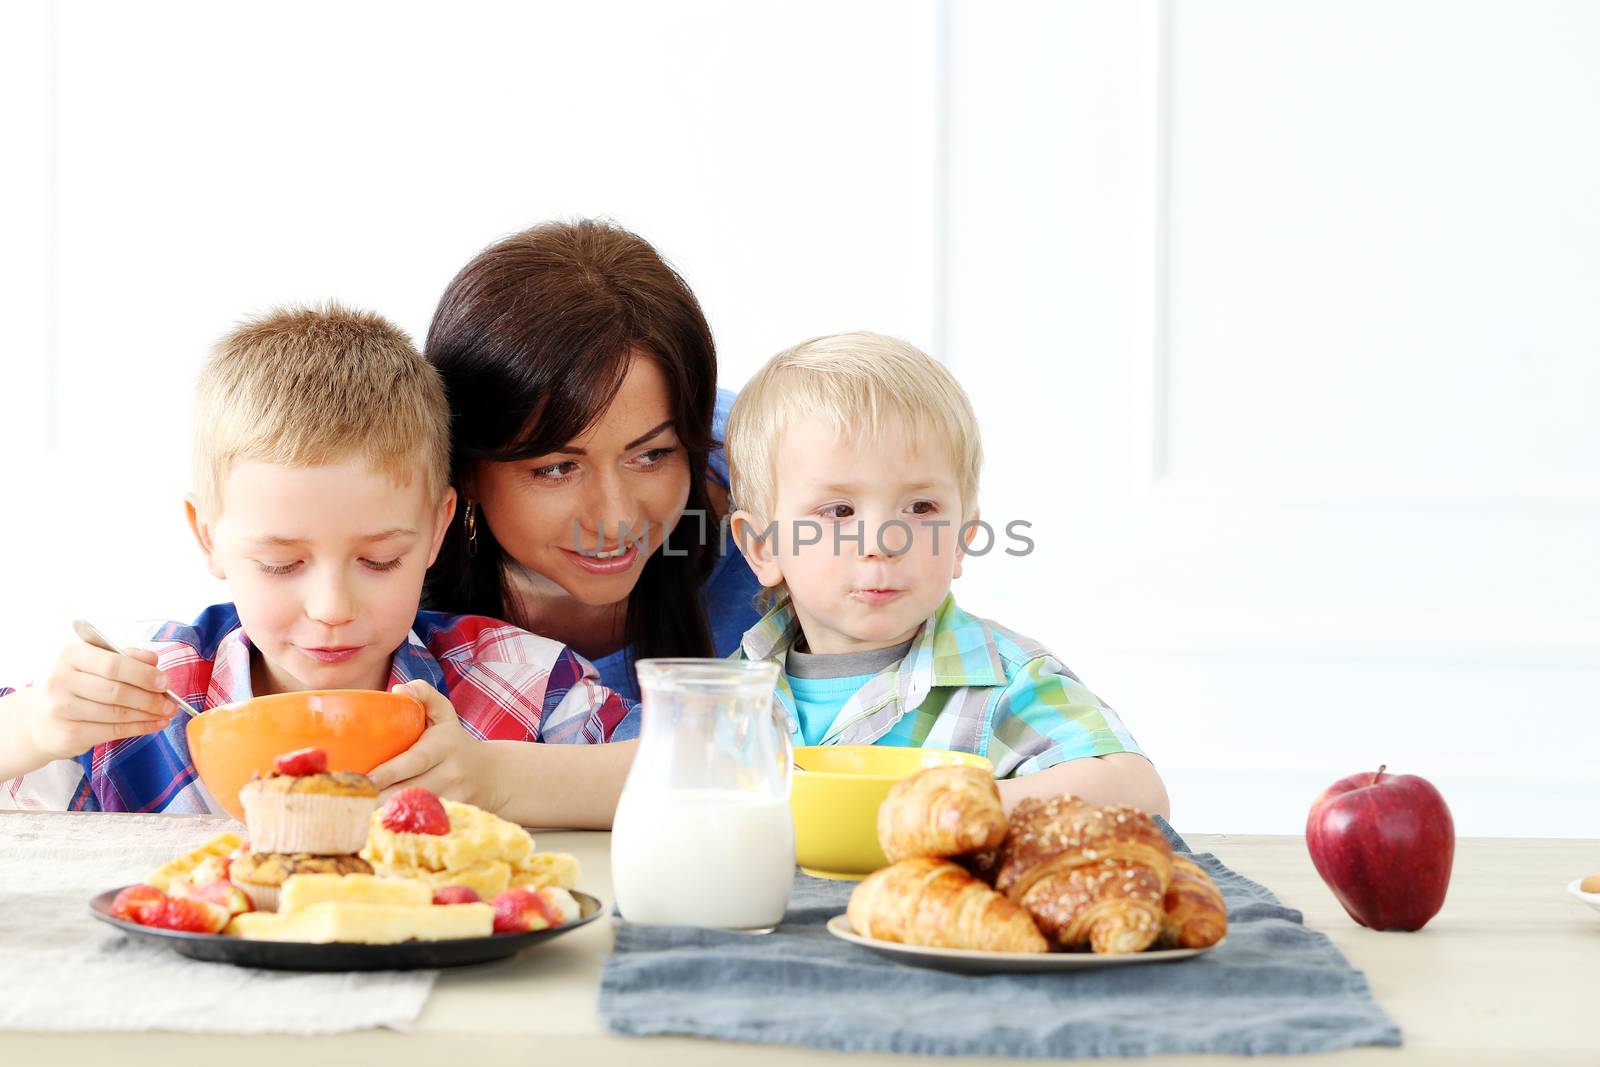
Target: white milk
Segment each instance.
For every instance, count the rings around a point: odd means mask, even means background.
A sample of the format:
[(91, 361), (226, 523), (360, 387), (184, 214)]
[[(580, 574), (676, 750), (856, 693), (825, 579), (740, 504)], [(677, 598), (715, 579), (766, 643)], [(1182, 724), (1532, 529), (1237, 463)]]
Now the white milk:
[(624, 793), (615, 816), (611, 849), (613, 886), (619, 910), (628, 921), (752, 930), (773, 926), (781, 920), (793, 886), (794, 838), (788, 801), (758, 798), (730, 790), (685, 789)]

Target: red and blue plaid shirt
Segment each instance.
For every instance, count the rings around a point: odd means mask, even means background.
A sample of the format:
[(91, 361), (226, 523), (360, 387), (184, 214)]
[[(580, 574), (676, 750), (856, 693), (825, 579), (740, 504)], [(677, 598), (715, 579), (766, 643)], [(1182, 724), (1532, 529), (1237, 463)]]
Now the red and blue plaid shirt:
[[(390, 686), (420, 678), (448, 696), (464, 728), (476, 739), (561, 743), (597, 743), (638, 736), (638, 706), (602, 686), (593, 667), (565, 645), (489, 618), (422, 611), (391, 661)], [(0, 785), (0, 806), (57, 810), (213, 813), (222, 811), (200, 781), (188, 750), (185, 727), (190, 716), (182, 710), (159, 732), (99, 745), (74, 760), (62, 760)], [(202, 712), (251, 697), (250, 644), (230, 603), (207, 608), (192, 624), (164, 623), (141, 646), (157, 652), (159, 668), (171, 678), (171, 688)]]

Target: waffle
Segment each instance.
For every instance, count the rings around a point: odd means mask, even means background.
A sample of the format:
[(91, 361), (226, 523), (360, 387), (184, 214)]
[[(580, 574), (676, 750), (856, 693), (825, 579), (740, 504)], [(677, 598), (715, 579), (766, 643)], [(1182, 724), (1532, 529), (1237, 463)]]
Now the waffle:
[(165, 864), (147, 877), (146, 883), (165, 892), (169, 891), (174, 882), (187, 882), (197, 867), (209, 860), (224, 861), (244, 844), (244, 839), (237, 833), (223, 832), (199, 847)]
[(550, 887), (569, 889), (575, 888), (581, 872), (579, 863), (575, 856), (564, 853), (534, 853), (521, 865), (512, 871), (511, 885), (540, 889)]
[(381, 812), (374, 812), (370, 822), (367, 843), (359, 854), (376, 868), (408, 868), (435, 871), (457, 871), (500, 860), (514, 867), (523, 863), (533, 852), (533, 840), (524, 829), (474, 806), (444, 799), (443, 804), (452, 826), (448, 834), (440, 835), (391, 831), (381, 823)]
[(361, 853), (379, 875), (419, 880), (437, 888), (454, 885), (469, 886), (487, 900), (510, 886), (573, 888), (581, 872), (576, 858), (564, 853), (535, 853), (533, 840), (523, 828), (471, 805), (445, 800), (443, 804), (452, 827), (446, 836), (389, 831), (375, 812), (370, 825), (367, 845)]

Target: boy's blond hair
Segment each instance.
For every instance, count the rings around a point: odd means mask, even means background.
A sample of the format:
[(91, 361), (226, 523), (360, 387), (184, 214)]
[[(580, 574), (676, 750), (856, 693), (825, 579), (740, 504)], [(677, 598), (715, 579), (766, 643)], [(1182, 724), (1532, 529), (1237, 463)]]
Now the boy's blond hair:
[(401, 486), (420, 474), (431, 501), (439, 500), (449, 480), (449, 411), (444, 389), (435, 369), (423, 360), (405, 333), (378, 315), (330, 303), (323, 306), (280, 308), (246, 321), (222, 338), (201, 370), (195, 394), (193, 444), (194, 489), (201, 512), (214, 515), (222, 505), (221, 489), (232, 466), (241, 461), (258, 461), (296, 467), (315, 466), (360, 458)]
[(896, 425), (947, 451), (960, 489), (964, 516), (971, 514), (976, 505), (982, 458), (981, 441), (976, 419), (965, 392), (946, 368), (906, 341), (874, 333), (859, 331), (813, 338), (773, 356), (741, 390), (729, 416), (725, 436), (734, 506), (749, 511), (763, 523), (772, 519), (777, 495), (778, 452), (788, 427), (806, 419), (831, 428), (844, 440), (863, 440), (877, 447), (908, 447), (906, 442), (885, 439)]

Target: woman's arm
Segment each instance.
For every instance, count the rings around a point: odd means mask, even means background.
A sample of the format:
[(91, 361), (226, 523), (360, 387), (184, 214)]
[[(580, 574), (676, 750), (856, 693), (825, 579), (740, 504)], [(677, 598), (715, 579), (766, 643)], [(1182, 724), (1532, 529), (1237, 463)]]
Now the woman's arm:
[(486, 806), (509, 821), (532, 827), (610, 830), (620, 793), (639, 743), (634, 741), (593, 744), (546, 744), (512, 741), (484, 742), (488, 776)]

